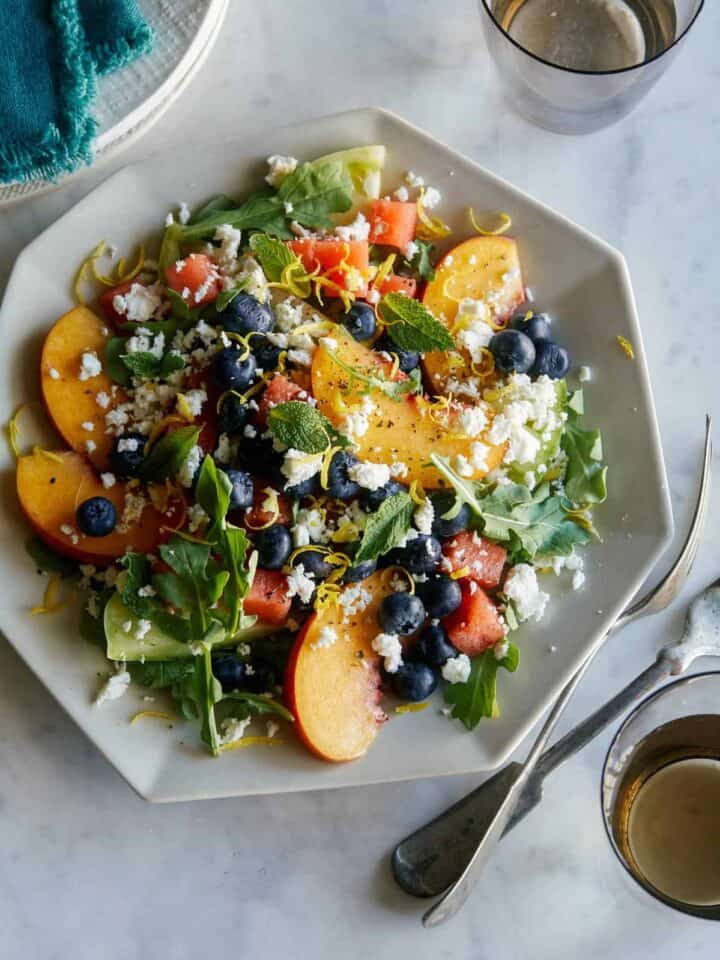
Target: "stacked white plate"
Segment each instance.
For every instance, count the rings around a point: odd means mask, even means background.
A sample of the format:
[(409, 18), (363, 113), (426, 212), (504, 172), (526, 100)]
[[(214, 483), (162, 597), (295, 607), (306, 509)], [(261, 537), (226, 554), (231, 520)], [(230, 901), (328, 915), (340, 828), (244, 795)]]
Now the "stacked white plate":
[[(229, 5), (229, 0), (142, 0), (142, 9), (148, 23), (155, 32), (155, 44), (151, 53), (101, 79), (93, 112), (99, 124), (99, 131), (94, 144), (95, 162), (111, 157), (147, 132), (160, 118), (184, 89), (205, 61), (214, 44)], [(50, 189), (57, 184), (46, 179), (0, 185), (0, 207), (18, 199)], [(81, 167), (70, 176), (76, 177), (89, 168)]]

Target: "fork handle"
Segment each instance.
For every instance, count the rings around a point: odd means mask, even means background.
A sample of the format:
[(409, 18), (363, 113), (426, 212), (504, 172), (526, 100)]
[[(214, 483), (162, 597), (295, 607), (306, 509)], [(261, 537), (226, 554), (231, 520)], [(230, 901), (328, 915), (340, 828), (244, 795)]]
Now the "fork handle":
[(629, 705), (647, 694), (656, 686), (671, 675), (672, 666), (669, 660), (661, 652), (656, 661), (640, 674), (613, 698), (566, 734), (544, 753), (538, 762), (533, 777), (538, 787), (543, 779), (566, 760), (581, 750), (611, 723), (623, 714)]

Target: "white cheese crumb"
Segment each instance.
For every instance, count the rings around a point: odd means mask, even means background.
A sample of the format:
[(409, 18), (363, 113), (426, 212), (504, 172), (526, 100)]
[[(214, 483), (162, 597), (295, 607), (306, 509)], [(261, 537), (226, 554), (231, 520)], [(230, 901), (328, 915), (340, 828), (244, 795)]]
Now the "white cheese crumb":
[(396, 673), (403, 662), (402, 655), (403, 650), (398, 636), (394, 634), (380, 633), (372, 640), (372, 647), (374, 651), (384, 658), (384, 664), (385, 670), (389, 673)]
[(369, 236), (370, 225), (367, 219), (362, 213), (358, 213), (354, 220), (350, 224), (343, 226), (336, 226), (335, 233), (343, 242), (363, 241), (367, 240)]
[(48, 371), (50, 378), (54, 380), (60, 380), (60, 374), (55, 367), (51, 367)]
[(195, 475), (203, 457), (203, 451), (199, 445), (194, 445), (189, 452), (178, 473), (178, 479), (183, 487), (191, 488)]
[(591, 368), (584, 365), (580, 367), (578, 374), (578, 378), (581, 383), (588, 382), (592, 380), (593, 373)]
[(82, 429), (88, 432), (93, 432), (95, 428), (95, 423), (90, 421), (86, 421), (81, 423)]
[(102, 686), (95, 699), (95, 704), (99, 706), (108, 701), (119, 699), (126, 693), (129, 687), (131, 679), (130, 675), (125, 665), (117, 665), (117, 670), (115, 674), (110, 675), (106, 682)]
[(138, 597), (144, 598), (148, 598), (156, 596), (156, 592), (154, 588), (150, 585), (146, 585), (137, 590)]
[(298, 161), (294, 157), (277, 155), (272, 155), (267, 158), (269, 171), (265, 178), (266, 182), (271, 186), (275, 187), (279, 187), (286, 178), (295, 171), (298, 165)]
[(102, 365), (95, 351), (87, 351), (82, 354), (78, 379), (84, 381), (91, 379), (99, 375), (102, 371)]
[(114, 486), (116, 482), (116, 478), (114, 474), (109, 472), (104, 472), (106, 473), (101, 473), (100, 478), (104, 488), (108, 489)]
[(427, 187), (423, 196), (423, 208), (430, 210), (438, 206), (442, 199), (440, 191), (433, 187)]
[(213, 239), (220, 243), (220, 247), (215, 250), (214, 256), (218, 263), (226, 267), (230, 266), (237, 258), (242, 236), (241, 231), (233, 227), (229, 224), (221, 224), (216, 228)]
[(349, 478), (364, 488), (374, 491), (385, 485), (390, 480), (390, 472), (388, 466), (384, 464), (377, 464), (369, 462), (360, 462), (348, 468), (348, 474)]
[(448, 659), (442, 667), (441, 671), (443, 678), (451, 684), (467, 682), (470, 674), (471, 666), (469, 657), (462, 653), (455, 657)]
[(432, 531), (432, 526), (434, 519), (434, 506), (429, 498), (419, 505), (414, 512), (414, 523), (421, 534), (430, 535)]
[(178, 218), (181, 225), (185, 225), (189, 222), (191, 215), (188, 205), (185, 201), (181, 201), (179, 205)]
[(85, 444), (86, 450), (91, 455), (97, 448), (97, 444), (92, 440), (87, 440)]
[(309, 367), (312, 363), (312, 352), (308, 350), (289, 349), (287, 356), (289, 362), (302, 366)]
[(272, 738), (276, 735), (280, 728), (278, 723), (272, 720), (268, 720), (266, 723), (266, 729), (268, 738)]
[(419, 188), (424, 186), (425, 182), (423, 177), (418, 175), (411, 170), (408, 170), (405, 175), (404, 180), (407, 185), (412, 188)]
[(407, 477), (408, 473), (408, 469), (407, 464), (401, 461), (397, 461), (389, 467), (390, 476), (394, 479), (398, 480)]
[(149, 632), (152, 626), (151, 621), (144, 619), (139, 619), (134, 635), (137, 640), (143, 640), (144, 638)]
[(303, 604), (311, 602), (315, 587), (315, 583), (312, 577), (306, 573), (302, 563), (298, 563), (287, 575), (287, 590), (286, 594), (289, 598), (297, 596)]
[(287, 479), (290, 486), (298, 485), (316, 475), (322, 469), (323, 454), (309, 454), (291, 447), (286, 453), (280, 470)]
[(347, 623), (352, 616), (365, 610), (372, 600), (372, 594), (359, 583), (346, 587), (339, 596), (338, 604), (343, 608), (343, 622)]
[(104, 391), (100, 391), (96, 396), (96, 402), (98, 406), (102, 409), (107, 409), (110, 403), (110, 396)]
[(311, 649), (319, 649), (329, 647), (336, 643), (338, 638), (337, 631), (331, 626), (324, 626), (321, 629), (317, 640), (311, 644)]
[(247, 717), (242, 719), (228, 718), (223, 721), (221, 725), (221, 734), (219, 738), (220, 745), (224, 745), (238, 741), (242, 739), (247, 728), (251, 722), (251, 718)]
[(530, 564), (518, 564), (509, 571), (505, 581), (504, 592), (509, 599), (513, 601), (518, 618), (522, 622), (531, 619), (540, 621), (544, 615), (549, 598), (548, 594), (540, 590), (535, 570)]
[(478, 437), (487, 426), (487, 418), (485, 410), (480, 406), (464, 408), (459, 415), (458, 420), (460, 430), (469, 437)]

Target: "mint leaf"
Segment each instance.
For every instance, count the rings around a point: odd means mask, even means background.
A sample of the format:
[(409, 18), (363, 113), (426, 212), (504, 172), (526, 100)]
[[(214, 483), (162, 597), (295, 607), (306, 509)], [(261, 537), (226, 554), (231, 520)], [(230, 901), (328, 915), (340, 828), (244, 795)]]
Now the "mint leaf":
[(565, 429), (561, 441), (561, 446), (567, 456), (567, 465), (565, 479), (565, 491), (568, 498), (576, 505), (604, 502), (607, 496), (607, 487), (606, 483), (607, 467), (602, 464), (602, 448), (600, 431), (595, 430), (591, 431), (582, 429), (578, 424), (577, 417), (571, 413), (565, 425)]
[(403, 350), (426, 352), (437, 350), (455, 350), (455, 342), (447, 329), (418, 301), (398, 293), (385, 294), (378, 309), (382, 321), (387, 325), (387, 331), (394, 343)]
[(384, 554), (401, 543), (410, 529), (415, 506), (408, 493), (400, 493), (386, 499), (375, 513), (369, 515), (360, 545), (354, 559), (355, 564), (375, 559)]
[(126, 352), (126, 339), (121, 337), (112, 337), (106, 342), (104, 352), (104, 367), (105, 371), (113, 382), (122, 386), (128, 386), (131, 382), (131, 373), (129, 369), (123, 361), (123, 356)]
[(133, 681), (142, 686), (158, 689), (171, 687), (186, 680), (195, 673), (195, 665), (192, 659), (183, 659), (181, 660), (134, 662), (127, 665)]
[(292, 206), (291, 218), (304, 226), (313, 227), (333, 227), (333, 222), (329, 214), (346, 212), (352, 205), (353, 184), (343, 162), (336, 160), (331, 160), (317, 165), (309, 163), (302, 164), (282, 182), (277, 194), (279, 200), (283, 205), (289, 202)]
[(274, 282), (280, 282), (284, 268), (294, 263), (300, 263), (299, 259), (286, 244), (279, 240), (266, 234), (256, 233), (250, 239), (249, 244), (269, 281)]
[(506, 656), (500, 660), (496, 658), (493, 649), (488, 649), (482, 654), (472, 659), (470, 676), (464, 684), (452, 684), (447, 686), (444, 694), (446, 702), (453, 706), (451, 716), (460, 720), (468, 730), (474, 729), (483, 717), (493, 717), (496, 713), (496, 681), (498, 668), (502, 668), (514, 673), (519, 662), (519, 653), (515, 645), (510, 644)]
[(345, 447), (349, 446), (349, 440), (337, 431), (328, 419), (314, 407), (302, 401), (290, 401), (273, 406), (268, 415), (268, 426), (274, 437), (286, 446), (311, 454), (323, 453), (329, 445)]
[(406, 260), (409, 266), (420, 278), (431, 282), (435, 277), (435, 271), (433, 263), (431, 259), (435, 249), (433, 244), (418, 238), (413, 241), (418, 248), (410, 260)]
[(160, 379), (165, 379), (174, 373), (184, 369), (185, 365), (185, 359), (177, 352), (172, 350), (165, 353), (161, 358), (158, 369), (158, 375)]
[(145, 379), (153, 378), (157, 373), (160, 361), (153, 353), (146, 351), (141, 351), (131, 354), (123, 354), (121, 358), (124, 364), (133, 375)]
[(162, 481), (177, 474), (192, 449), (196, 444), (201, 431), (199, 427), (188, 426), (164, 435), (155, 443), (150, 452), (143, 462), (139, 472), (140, 478), (147, 481)]

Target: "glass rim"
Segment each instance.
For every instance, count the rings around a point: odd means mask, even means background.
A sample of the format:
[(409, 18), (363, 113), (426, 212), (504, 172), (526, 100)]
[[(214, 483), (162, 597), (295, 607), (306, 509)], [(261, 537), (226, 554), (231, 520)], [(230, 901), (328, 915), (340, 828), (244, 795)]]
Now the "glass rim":
[(720, 670), (708, 670), (697, 673), (678, 677), (644, 697), (625, 718), (612, 738), (603, 762), (600, 781), (600, 803), (602, 820), (606, 835), (613, 853), (624, 871), (634, 884), (659, 903), (684, 914), (699, 919), (720, 920), (719, 903), (707, 906), (688, 904), (664, 894), (650, 883), (639, 878), (630, 868), (619, 850), (612, 832), (609, 818), (606, 814), (604, 800), (604, 783), (610, 757), (616, 744), (629, 725), (634, 721), (636, 717), (655, 701), (660, 699), (668, 693), (699, 679), (713, 678), (720, 681)]
[(666, 55), (681, 42), (696, 22), (705, 5), (705, 0), (699, 0), (699, 4), (687, 27), (674, 39), (672, 43), (651, 58), (630, 66), (616, 69), (592, 71), (566, 67), (545, 59), (534, 53), (514, 39), (496, 20), (489, 5), (490, 0), (479, 0), (480, 5), (485, 11), (496, 29), (518, 50), (537, 62), (558, 71), (574, 75), (589, 77), (612, 76), (626, 74), (644, 67), (648, 66)]

